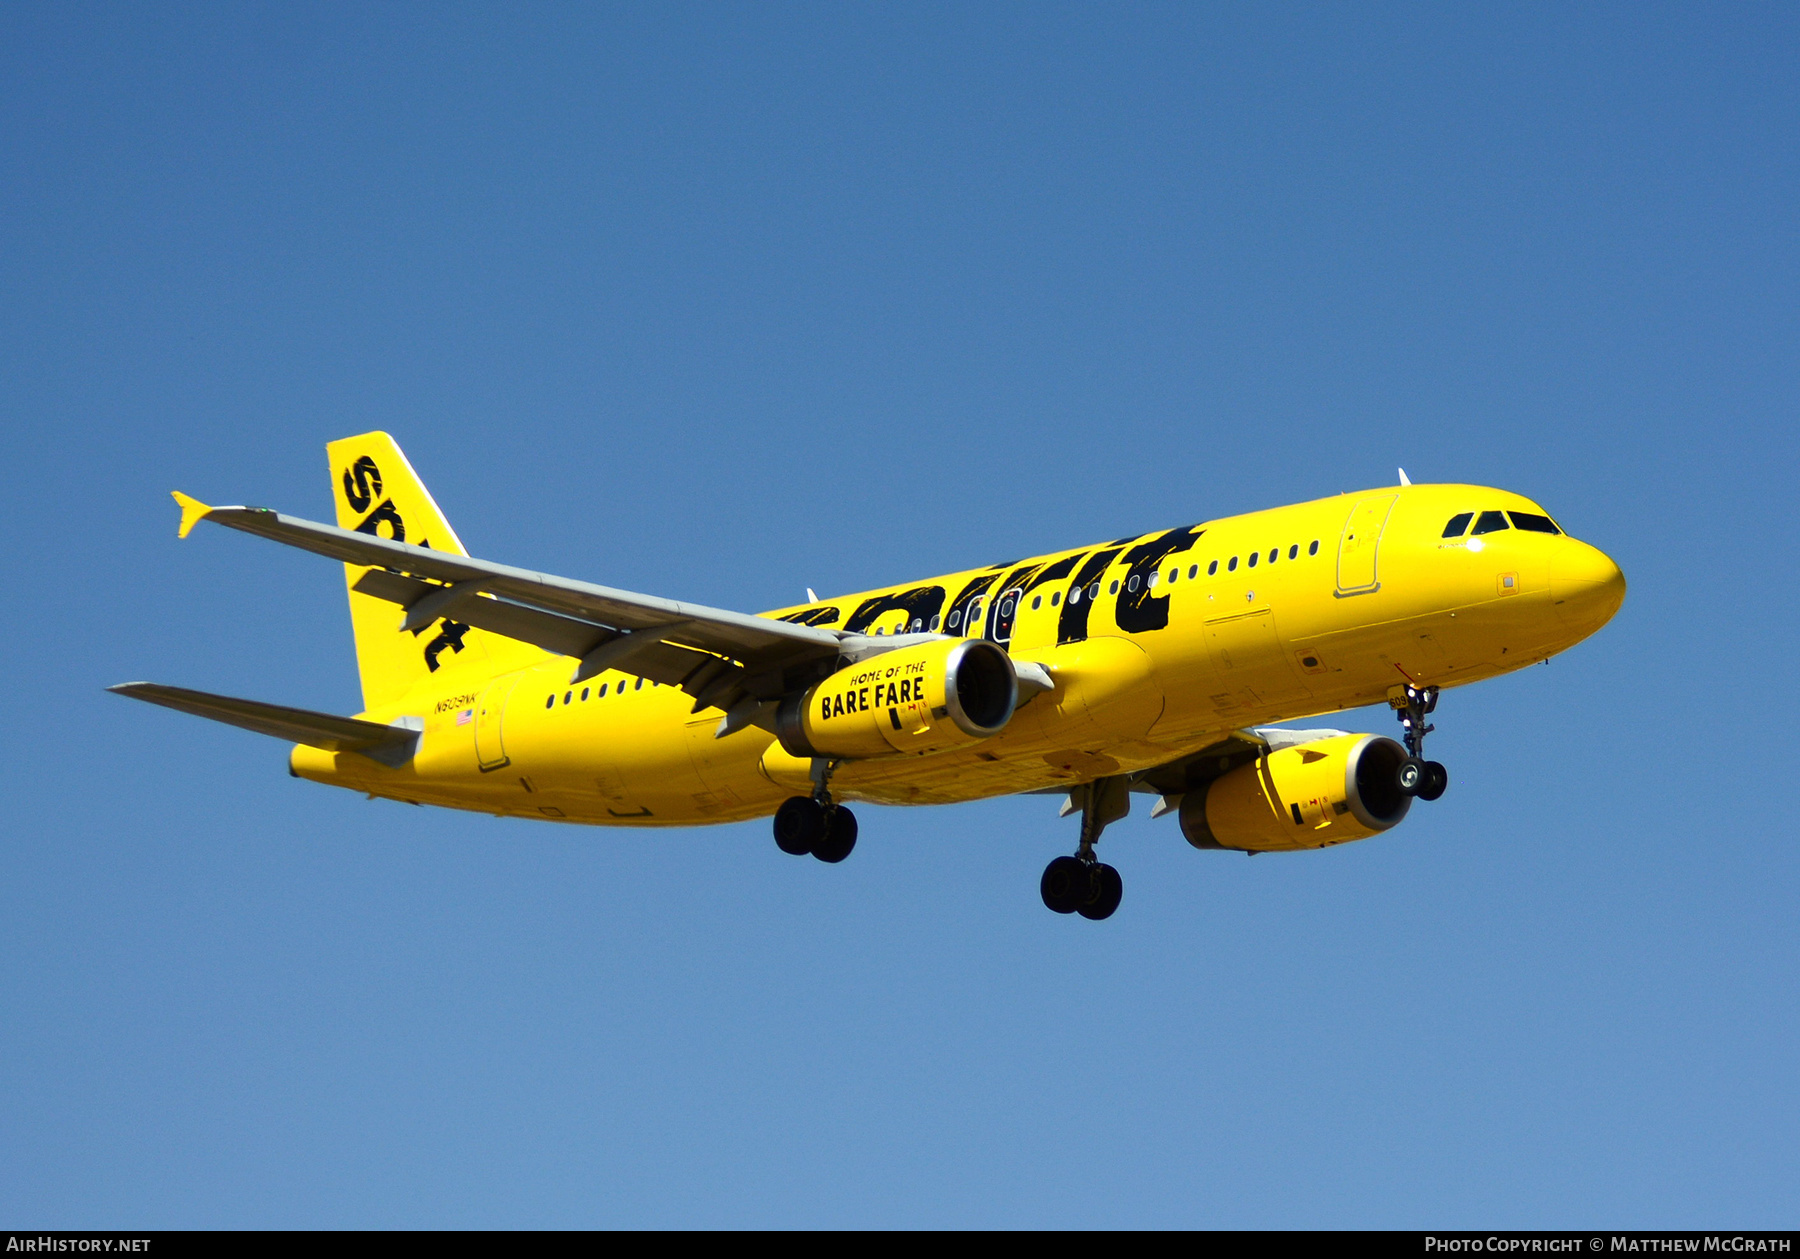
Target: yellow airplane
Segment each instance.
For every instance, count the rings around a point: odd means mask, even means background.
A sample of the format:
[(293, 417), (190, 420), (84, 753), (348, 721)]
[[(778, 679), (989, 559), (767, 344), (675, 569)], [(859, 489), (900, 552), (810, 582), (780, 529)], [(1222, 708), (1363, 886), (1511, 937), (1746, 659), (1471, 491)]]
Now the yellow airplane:
[[(292, 741), (290, 774), (379, 797), (519, 817), (609, 826), (692, 825), (770, 816), (782, 851), (841, 862), (854, 846), (858, 826), (845, 800), (897, 805), (943, 804), (1017, 793), (1059, 794), (1081, 819), (1077, 852), (1050, 862), (1039, 889), (1049, 909), (1103, 920), (1118, 907), (1123, 882), (1093, 847), (1136, 792), (1157, 797), (1151, 816), (1173, 813), (1192, 846), (1254, 853), (1320, 848), (1378, 834), (1445, 790), (1447, 771), (1422, 753), (1439, 691), (1539, 663), (1596, 632), (1623, 604), (1625, 579), (1610, 557), (1565, 533), (1539, 505), (1514, 493), (1474, 485), (1398, 485), (1171, 529), (820, 601), (754, 616), (571, 580), (471, 558), (394, 440), (380, 431), (329, 443), (337, 527), (250, 507), (210, 507), (178, 492), (181, 538), (204, 519), (344, 562), (365, 709), (349, 718), (141, 682), (112, 691)], [(1339, 731), (1264, 727), (1385, 700), (1398, 713), (1403, 740)]]

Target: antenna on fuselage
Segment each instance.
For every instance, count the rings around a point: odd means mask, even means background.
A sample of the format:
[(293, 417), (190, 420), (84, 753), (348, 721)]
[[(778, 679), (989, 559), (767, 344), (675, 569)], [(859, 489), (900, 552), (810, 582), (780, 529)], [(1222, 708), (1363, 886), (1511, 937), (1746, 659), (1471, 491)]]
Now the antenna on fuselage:
[(812, 588), (808, 587), (806, 589), (807, 598), (809, 603), (815, 603), (819, 600)]
[(1399, 481), (1401, 486), (1409, 486), (1412, 484), (1404, 468), (1398, 468)]

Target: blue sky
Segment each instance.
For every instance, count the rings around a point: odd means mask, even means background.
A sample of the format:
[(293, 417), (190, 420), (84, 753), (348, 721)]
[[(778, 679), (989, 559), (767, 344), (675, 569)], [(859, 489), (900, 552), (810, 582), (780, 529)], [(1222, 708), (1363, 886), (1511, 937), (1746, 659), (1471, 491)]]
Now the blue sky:
[[(1798, 822), (1781, 788), (1799, 750), (1793, 737), (1800, 21), (1784, 7), (663, 6), (9, 6), (0, 11), (0, 507), (10, 693), (0, 842), (0, 1217), (13, 1226), (552, 1225), (1774, 1226), (1796, 1218)], [(275, 742), (103, 694), (137, 677), (345, 712), (358, 698), (338, 569), (221, 529), (176, 544), (170, 489), (328, 518), (324, 441), (379, 426), (395, 433), (477, 555), (746, 610), (1134, 532), (1412, 478), (1493, 483), (1531, 495), (1624, 566), (1631, 596), (1611, 627), (1550, 665), (1446, 695), (1431, 749), (1451, 766), (1451, 792), (1383, 838), (1264, 862), (1195, 851), (1141, 808), (1103, 841), (1127, 894), (1105, 925), (1047, 914), (1035, 880), (1075, 833), (1040, 796), (926, 811), (863, 809), (859, 850), (838, 868), (783, 858), (761, 824), (648, 834), (550, 827), (373, 802), (288, 778)], [(1380, 710), (1343, 724), (1390, 732)]]

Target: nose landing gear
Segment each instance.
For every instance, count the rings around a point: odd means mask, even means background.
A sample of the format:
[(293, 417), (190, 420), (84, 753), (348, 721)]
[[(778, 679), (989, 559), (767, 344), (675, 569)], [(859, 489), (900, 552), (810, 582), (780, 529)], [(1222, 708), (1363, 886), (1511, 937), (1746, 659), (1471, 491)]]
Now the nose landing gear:
[(1417, 687), (1409, 684), (1388, 700), (1403, 728), (1403, 739), (1408, 755), (1397, 771), (1398, 786), (1403, 794), (1432, 802), (1442, 796), (1448, 785), (1447, 770), (1440, 762), (1423, 760), (1424, 738), (1436, 727), (1425, 722), (1426, 716), (1434, 711), (1439, 695), (1437, 686)]
[(784, 801), (775, 814), (773, 827), (776, 844), (783, 852), (796, 856), (810, 854), (827, 863), (842, 862), (854, 848), (858, 830), (856, 819), (849, 809), (833, 802), (827, 783), (838, 762), (819, 760), (814, 763), (813, 776), (816, 788), (812, 797), (796, 796)]
[(1106, 777), (1072, 789), (1064, 814), (1079, 809), (1082, 815), (1081, 834), (1077, 855), (1058, 857), (1049, 863), (1040, 881), (1040, 892), (1046, 907), (1060, 914), (1076, 913), (1091, 920), (1104, 920), (1116, 910), (1122, 899), (1122, 880), (1116, 869), (1097, 860), (1092, 849), (1106, 825), (1126, 815), (1130, 808), (1126, 781), (1124, 777)]

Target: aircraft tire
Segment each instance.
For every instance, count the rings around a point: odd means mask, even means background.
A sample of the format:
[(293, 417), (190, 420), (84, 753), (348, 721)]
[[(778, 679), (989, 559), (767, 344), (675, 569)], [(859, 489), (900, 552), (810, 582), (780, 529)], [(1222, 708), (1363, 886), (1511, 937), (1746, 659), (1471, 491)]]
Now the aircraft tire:
[(1046, 907), (1059, 914), (1073, 913), (1090, 892), (1090, 880), (1087, 867), (1073, 856), (1061, 856), (1051, 861), (1045, 870), (1040, 883), (1040, 892)]
[(786, 854), (798, 856), (813, 852), (816, 844), (824, 837), (825, 824), (823, 811), (820, 805), (808, 797), (796, 796), (784, 801), (775, 814), (773, 824), (774, 837), (779, 848)]
[(1104, 920), (1113, 914), (1122, 900), (1122, 879), (1114, 867), (1101, 863), (1092, 867), (1090, 873), (1090, 896), (1076, 908), (1082, 916), (1091, 920)]
[(854, 814), (847, 808), (838, 806), (826, 815), (823, 837), (813, 846), (812, 853), (817, 859), (829, 863), (841, 862), (851, 853), (857, 839), (858, 827)]
[(1418, 796), (1426, 781), (1426, 764), (1417, 758), (1409, 756), (1401, 763), (1396, 772), (1397, 785), (1402, 794), (1408, 797)]
[(1418, 797), (1428, 802), (1437, 800), (1444, 794), (1448, 784), (1448, 776), (1446, 768), (1440, 762), (1430, 761), (1425, 763), (1425, 771), (1423, 781), (1418, 791)]

